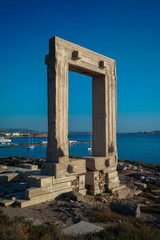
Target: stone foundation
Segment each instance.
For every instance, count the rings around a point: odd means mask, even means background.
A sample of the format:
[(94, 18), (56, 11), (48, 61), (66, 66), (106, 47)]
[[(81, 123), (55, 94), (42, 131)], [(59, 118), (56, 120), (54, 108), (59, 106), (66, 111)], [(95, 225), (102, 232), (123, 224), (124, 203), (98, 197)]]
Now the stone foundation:
[(108, 157), (110, 158), (102, 157), (96, 157), (90, 156), (92, 157), (85, 157), (86, 161), (86, 166), (87, 170), (86, 175), (86, 188), (88, 193), (94, 195), (107, 191), (114, 191), (114, 187), (115, 188), (119, 187), (119, 181), (118, 174), (116, 170), (116, 162), (114, 157)]

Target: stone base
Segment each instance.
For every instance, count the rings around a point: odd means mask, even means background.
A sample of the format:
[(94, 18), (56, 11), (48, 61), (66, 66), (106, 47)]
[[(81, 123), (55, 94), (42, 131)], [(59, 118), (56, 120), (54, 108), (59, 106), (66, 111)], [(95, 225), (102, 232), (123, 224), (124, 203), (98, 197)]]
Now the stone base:
[(115, 157), (116, 156), (106, 157), (96, 157), (93, 156), (89, 157), (84, 157), (84, 158), (86, 161), (86, 165), (87, 169), (94, 171), (95, 170), (99, 170), (108, 169), (112, 167), (115, 167), (116, 168), (117, 163)]
[(118, 173), (116, 170), (116, 160), (115, 156), (107, 157), (96, 157), (93, 156), (89, 157), (85, 157), (86, 161), (87, 172), (86, 175), (86, 187), (89, 193), (93, 195), (94, 195), (113, 189), (119, 186), (119, 182)]
[(69, 162), (59, 163), (46, 163), (42, 165), (41, 170), (41, 174), (46, 175), (55, 176), (55, 178), (60, 178), (69, 176), (77, 174), (82, 174), (86, 173), (86, 163), (85, 159), (71, 159), (73, 158), (69, 159)]

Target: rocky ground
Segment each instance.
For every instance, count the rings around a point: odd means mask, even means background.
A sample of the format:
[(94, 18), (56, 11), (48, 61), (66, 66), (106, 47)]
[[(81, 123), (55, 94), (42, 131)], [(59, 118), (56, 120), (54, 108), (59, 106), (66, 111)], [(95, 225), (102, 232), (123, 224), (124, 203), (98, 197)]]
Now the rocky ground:
[[(101, 209), (108, 210), (110, 206), (110, 203), (114, 200), (118, 202), (140, 204), (141, 213), (140, 218), (143, 221), (149, 223), (153, 226), (160, 227), (160, 186), (159, 182), (160, 176), (160, 172), (152, 168), (138, 167), (132, 164), (126, 163), (120, 163), (118, 167), (119, 171), (119, 176), (121, 183), (126, 185), (127, 187), (113, 194), (109, 193), (104, 193), (100, 195), (95, 196), (87, 195), (84, 198), (83, 202), (79, 202), (71, 200), (67, 197), (67, 201), (63, 198), (29, 207), (24, 208), (12, 207), (0, 207), (0, 209), (13, 218), (22, 217), (22, 218), (35, 220), (39, 223), (49, 223), (55, 225), (60, 228), (63, 228), (82, 221), (90, 221), (89, 213), (94, 209)], [(118, 220), (120, 222), (124, 220), (124, 216), (119, 215)], [(111, 220), (110, 223), (114, 223), (114, 219)], [(104, 223), (98, 223), (102, 225)]]

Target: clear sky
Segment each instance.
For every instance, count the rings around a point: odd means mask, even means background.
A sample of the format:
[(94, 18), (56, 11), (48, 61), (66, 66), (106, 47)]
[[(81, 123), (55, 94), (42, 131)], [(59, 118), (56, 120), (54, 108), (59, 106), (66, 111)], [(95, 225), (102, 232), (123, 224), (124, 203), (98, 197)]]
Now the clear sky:
[[(160, 129), (160, 0), (114, 0), (110, 1), (106, 0), (56, 0), (58, 1), (50, 0), (0, 0), (0, 84), (1, 88), (0, 115), (0, 128), (16, 127), (33, 129), (38, 130), (47, 130), (47, 68), (44, 63), (45, 55), (48, 54), (48, 42), (50, 37), (57, 36), (87, 48), (116, 60), (117, 66), (118, 113), (117, 128), (117, 132), (124, 132), (147, 131)], [(69, 131), (86, 131), (91, 130), (92, 109), (91, 92), (91, 78), (73, 73), (69, 73)]]

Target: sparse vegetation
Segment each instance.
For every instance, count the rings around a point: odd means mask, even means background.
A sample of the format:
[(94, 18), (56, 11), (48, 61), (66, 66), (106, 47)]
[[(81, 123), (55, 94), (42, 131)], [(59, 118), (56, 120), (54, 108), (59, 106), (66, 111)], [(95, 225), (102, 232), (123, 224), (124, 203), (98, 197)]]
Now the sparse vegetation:
[(160, 230), (158, 229), (153, 228), (147, 225), (143, 225), (137, 226), (136, 227), (132, 224), (128, 223), (129, 224), (119, 224), (115, 226), (107, 228), (103, 231), (100, 232), (93, 235), (89, 235), (84, 237), (79, 238), (79, 240), (159, 240), (160, 238)]
[[(141, 223), (134, 218), (128, 218), (128, 222), (118, 223), (120, 215), (112, 212), (97, 208), (92, 209), (90, 214), (96, 218), (96, 215), (99, 222), (104, 222), (111, 221), (115, 222), (114, 226), (105, 228), (103, 231), (90, 235), (80, 237), (79, 240), (143, 240), (160, 240), (160, 229), (154, 228), (148, 225)], [(77, 238), (75, 238), (66, 236), (57, 231), (54, 226), (49, 225), (45, 226), (43, 225), (37, 226), (33, 226), (32, 222), (26, 222), (22, 219), (12, 220), (6, 215), (1, 211), (0, 214), (0, 239), (3, 240), (73, 240)], [(120, 217), (123, 219), (123, 216)]]
[(160, 206), (142, 206), (141, 209), (142, 212), (148, 212), (153, 213), (160, 214)]

